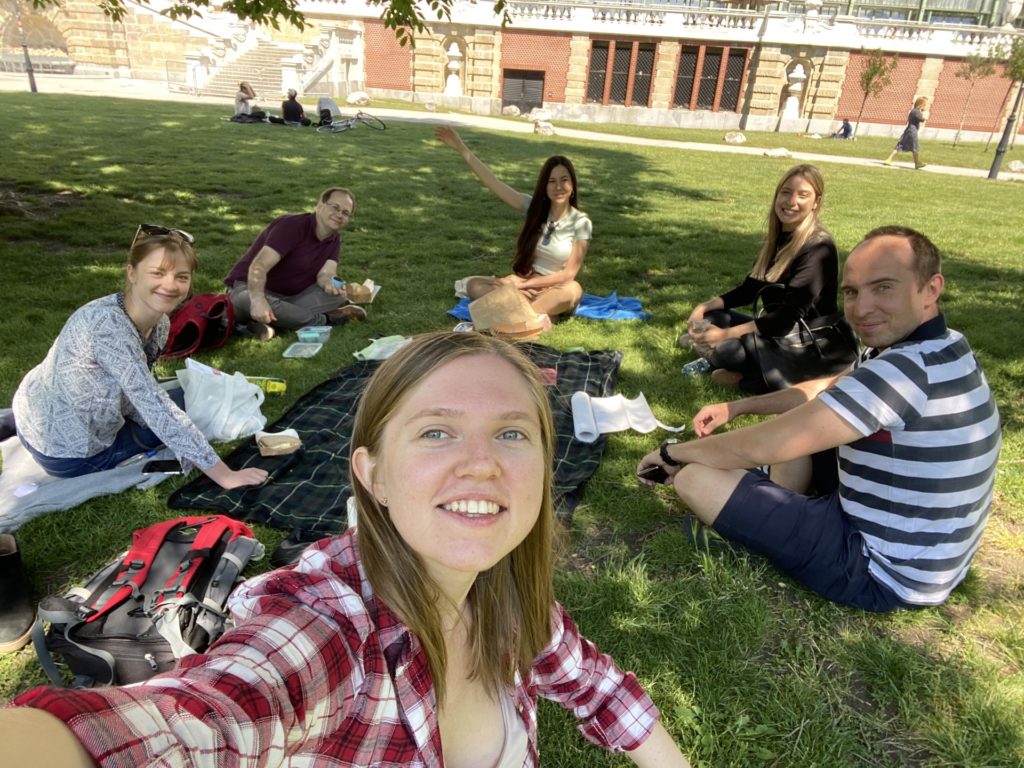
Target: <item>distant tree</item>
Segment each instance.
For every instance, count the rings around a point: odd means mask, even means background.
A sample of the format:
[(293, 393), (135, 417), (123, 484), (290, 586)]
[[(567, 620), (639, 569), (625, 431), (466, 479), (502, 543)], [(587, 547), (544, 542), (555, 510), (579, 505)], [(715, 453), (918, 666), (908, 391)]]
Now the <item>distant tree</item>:
[[(413, 41), (413, 32), (424, 32), (425, 24), (416, 5), (421, 3), (429, 8), (430, 14), (440, 20), (449, 20), (453, 0), (369, 0), (370, 4), (384, 6), (382, 18), (386, 26), (394, 31), (399, 43), (403, 46)], [(278, 30), (281, 20), (300, 29), (306, 28), (306, 20), (302, 12), (297, 9), (298, 0), (227, 0), (220, 6), (224, 10), (234, 14), (241, 19), (270, 25)], [(212, 5), (213, 0), (176, 0), (164, 13), (172, 19), (184, 19), (199, 16)], [(121, 21), (128, 12), (125, 0), (96, 0), (99, 7), (114, 21)], [(506, 6), (506, 0), (495, 0), (493, 6), (494, 13), (501, 16), (503, 25), (510, 21)], [(38, 9), (60, 4), (60, 0), (32, 0), (32, 5)], [(149, 0), (136, 0), (145, 5)]]
[(963, 62), (955, 74), (956, 78), (967, 80), (969, 84), (969, 90), (963, 106), (957, 132), (955, 136), (953, 146), (957, 146), (960, 138), (973, 91), (978, 80), (991, 76), (995, 73), (997, 62), (1004, 56), (1000, 50), (994, 50), (985, 55), (976, 54), (968, 56)]
[[(1024, 93), (1024, 39), (1016, 36), (1003, 62), (1004, 68), (1004, 76), (1011, 80), (1011, 88), (1008, 92), (1007, 99), (1012, 91), (1012, 83), (1020, 83), (1020, 89), (1017, 100), (1017, 106), (1019, 106), (1021, 93)], [(1015, 146), (1016, 132), (1015, 130), (1011, 140), (1011, 146)], [(1017, 115), (1018, 111), (1015, 107), (1012, 117)]]
[(888, 57), (881, 49), (867, 52), (867, 59), (859, 79), (859, 84), (863, 94), (862, 102), (857, 117), (854, 135), (859, 135), (859, 125), (868, 97), (878, 97), (891, 83), (891, 75), (898, 63), (898, 53)]

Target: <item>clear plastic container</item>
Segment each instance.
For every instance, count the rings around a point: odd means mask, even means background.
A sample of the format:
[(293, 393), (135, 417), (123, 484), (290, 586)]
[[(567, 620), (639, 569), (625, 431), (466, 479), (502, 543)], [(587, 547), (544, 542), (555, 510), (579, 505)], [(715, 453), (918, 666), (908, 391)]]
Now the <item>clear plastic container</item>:
[(310, 358), (314, 356), (319, 352), (323, 345), (322, 343), (311, 343), (297, 342), (290, 345), (283, 353), (283, 357), (288, 358)]
[(325, 343), (329, 340), (332, 330), (331, 326), (306, 326), (297, 330), (297, 334), (299, 342), (306, 343)]

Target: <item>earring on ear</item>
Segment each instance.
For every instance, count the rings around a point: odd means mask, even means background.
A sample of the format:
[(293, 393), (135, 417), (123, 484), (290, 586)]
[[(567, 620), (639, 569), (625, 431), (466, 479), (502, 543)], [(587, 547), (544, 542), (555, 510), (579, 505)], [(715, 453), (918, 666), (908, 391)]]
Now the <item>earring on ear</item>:
[(382, 506), (387, 507), (388, 505), (388, 499), (385, 495), (385, 497), (381, 497), (378, 501)]

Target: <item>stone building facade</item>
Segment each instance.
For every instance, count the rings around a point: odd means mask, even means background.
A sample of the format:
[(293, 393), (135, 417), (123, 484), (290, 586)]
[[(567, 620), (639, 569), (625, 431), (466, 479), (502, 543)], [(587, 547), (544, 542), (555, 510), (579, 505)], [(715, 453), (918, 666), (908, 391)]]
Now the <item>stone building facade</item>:
[[(503, 27), (488, 4), (457, 0), (450, 21), (430, 23), (411, 46), (402, 46), (379, 19), (379, 8), (354, 0), (307, 0), (299, 4), (310, 25), (304, 30), (259, 28), (218, 12), (190, 21), (172, 21), (159, 14), (160, 0), (148, 9), (134, 6), (122, 22), (111, 22), (93, 0), (65, 0), (61, 7), (23, 14), (27, 30), (45, 30), (50, 47), (56, 38), (76, 70), (168, 81), (168, 86), (205, 94), (236, 87), (239, 72), (263, 76), (262, 91), (273, 93), (295, 86), (302, 94), (342, 97), (352, 90), (497, 114), (511, 104), (522, 110), (542, 107), (557, 120), (830, 133), (842, 119), (860, 120), (860, 134), (898, 134), (915, 97), (926, 96), (932, 101), (926, 130), (934, 136), (963, 129), (967, 138), (985, 138), (1006, 119), (1015, 86), (1001, 71), (972, 83), (958, 76), (966, 56), (1008, 45), (1023, 32), (1014, 28), (882, 21), (820, 13), (811, 2), (797, 11), (729, 10), (651, 3), (614, 5), (579, 2), (509, 3), (513, 24)], [(870, 49), (899, 57), (890, 84), (879, 97), (865, 100), (858, 81)], [(5, 59), (11, 60), (11, 14), (0, 10)]]

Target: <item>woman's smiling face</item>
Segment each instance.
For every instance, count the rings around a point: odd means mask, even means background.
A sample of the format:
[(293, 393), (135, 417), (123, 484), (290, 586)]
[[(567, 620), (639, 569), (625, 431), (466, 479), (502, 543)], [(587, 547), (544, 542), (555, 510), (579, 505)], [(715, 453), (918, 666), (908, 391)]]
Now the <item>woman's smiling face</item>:
[(795, 175), (786, 181), (779, 189), (776, 195), (774, 209), (784, 231), (792, 231), (804, 221), (818, 207), (819, 199), (814, 187), (802, 176)]
[(440, 585), (461, 583), (494, 566), (523, 540), (536, 523), (542, 503), (545, 460), (540, 415), (527, 381), (510, 363), (494, 355), (482, 354), (457, 358), (432, 371), (406, 397), (385, 425), (379, 455), (371, 456), (365, 448), (358, 448), (353, 457), (357, 477), (386, 507), (397, 532), (420, 557), (428, 573)]

